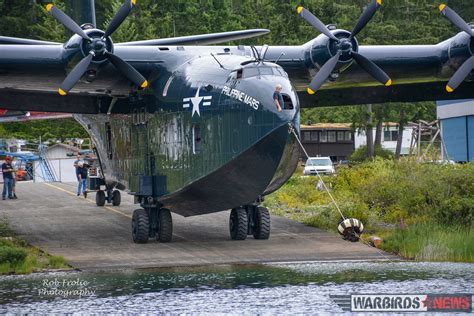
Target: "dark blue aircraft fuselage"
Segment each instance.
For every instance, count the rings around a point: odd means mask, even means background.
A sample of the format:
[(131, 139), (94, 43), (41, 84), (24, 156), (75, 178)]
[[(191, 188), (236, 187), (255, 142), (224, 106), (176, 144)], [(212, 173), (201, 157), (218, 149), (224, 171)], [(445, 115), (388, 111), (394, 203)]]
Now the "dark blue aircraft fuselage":
[[(278, 65), (271, 63), (252, 63), (242, 66), (242, 62), (249, 61), (248, 57), (222, 53), (213, 57), (208, 54), (195, 57), (176, 67), (158, 67), (156, 80), (150, 83), (151, 88), (146, 95), (117, 102), (116, 106), (124, 106), (119, 102), (127, 102), (131, 114), (89, 115), (77, 115), (77, 118), (90, 133), (99, 152), (104, 174), (109, 184), (125, 188), (137, 196), (152, 196), (159, 199), (160, 203), (177, 213), (188, 216), (225, 210), (254, 202), (260, 197), (277, 189), (290, 177), (296, 167), (299, 155), (295, 137), (290, 132), (289, 125), (299, 127), (299, 109), (298, 98), (285, 71)], [(273, 96), (276, 85), (281, 85), (285, 106), (282, 112), (278, 112)]]

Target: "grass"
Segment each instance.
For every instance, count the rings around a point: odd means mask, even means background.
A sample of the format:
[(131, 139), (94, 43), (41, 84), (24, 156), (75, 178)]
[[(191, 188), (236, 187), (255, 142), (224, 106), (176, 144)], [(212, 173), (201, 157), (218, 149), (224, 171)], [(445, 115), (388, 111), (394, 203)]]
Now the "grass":
[(26, 242), (16, 237), (6, 218), (0, 219), (0, 275), (5, 274), (28, 274), (41, 271), (53, 269), (68, 269), (70, 268), (63, 257), (57, 256), (52, 256), (34, 247), (29, 246)]
[(474, 262), (474, 234), (472, 230), (465, 227), (447, 226), (449, 227), (442, 226), (436, 223), (424, 223), (410, 226), (405, 230), (397, 229), (387, 236), (383, 243), (384, 249), (398, 254), (406, 258), (413, 259), (419, 261), (441, 261), (464, 262)]
[[(375, 159), (375, 161), (362, 163), (352, 167), (338, 170), (338, 176), (329, 176), (324, 178), (345, 217), (353, 217), (362, 221), (366, 229), (363, 238), (374, 234), (383, 238), (382, 249), (398, 254), (406, 258), (425, 261), (441, 261), (474, 262), (474, 165), (459, 165), (453, 166), (430, 164), (421, 164), (409, 159), (400, 161)], [(273, 214), (287, 217), (313, 227), (317, 227), (337, 233), (337, 224), (341, 218), (326, 192), (315, 189), (319, 179), (315, 177), (301, 177), (303, 169), (299, 168), (288, 182), (280, 190), (266, 197), (265, 204)], [(398, 229), (402, 221), (407, 229)]]

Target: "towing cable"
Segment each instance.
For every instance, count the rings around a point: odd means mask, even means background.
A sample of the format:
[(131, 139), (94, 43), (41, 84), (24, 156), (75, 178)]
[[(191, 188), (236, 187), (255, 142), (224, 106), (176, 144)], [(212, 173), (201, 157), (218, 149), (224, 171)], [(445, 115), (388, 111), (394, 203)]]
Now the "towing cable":
[[(365, 240), (361, 236), (364, 230), (364, 226), (360, 220), (353, 218), (346, 218), (340, 209), (338, 204), (331, 193), (317, 169), (315, 169), (317, 175), (321, 184), (322, 184), (324, 189), (328, 194), (334, 206), (341, 216), (342, 220), (340, 222), (338, 226), (338, 231), (340, 235), (342, 235), (344, 240), (348, 240), (353, 242), (362, 241), (366, 245), (372, 248), (375, 248), (378, 253), (388, 260), (393, 261), (375, 247), (373, 247)], [(292, 124), (288, 123), (290, 133), (293, 133), (294, 136), (307, 159), (310, 158)]]

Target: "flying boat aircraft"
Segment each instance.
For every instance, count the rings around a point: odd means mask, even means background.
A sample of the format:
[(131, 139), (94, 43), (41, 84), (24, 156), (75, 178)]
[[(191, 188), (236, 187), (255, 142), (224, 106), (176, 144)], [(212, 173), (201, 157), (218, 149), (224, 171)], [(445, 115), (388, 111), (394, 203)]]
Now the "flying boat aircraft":
[[(357, 36), (374, 15), (381, 4), (381, 0), (372, 0), (367, 6), (351, 32), (326, 25), (302, 6), (295, 11), (321, 34), (307, 43), (295, 46), (228, 46), (227, 42), (264, 35), (270, 31), (263, 29), (248, 30), (121, 43), (113, 43), (113, 34), (137, 4), (137, 0), (126, 0), (105, 30), (96, 27), (93, 0), (80, 0), (75, 8), (79, 24), (51, 3), (43, 1), (47, 11), (74, 34), (64, 43), (59, 43), (0, 36), (0, 107), (10, 110), (72, 113), (87, 131), (95, 145), (105, 179), (105, 191), (98, 192), (97, 197), (118, 198), (117, 189), (127, 190), (141, 207), (133, 212), (132, 237), (135, 243), (146, 243), (151, 237), (165, 243), (172, 240), (172, 213), (193, 216), (231, 210), (229, 224), (231, 239), (242, 240), (251, 234), (257, 239), (269, 239), (271, 226), (269, 211), (260, 205), (264, 197), (281, 187), (295, 171), (299, 157), (298, 141), (300, 108), (309, 107), (394, 102), (474, 98), (474, 84), (470, 82), (474, 61), (473, 28), (447, 6), (441, 4), (440, 11), (463, 31), (449, 39), (436, 45), (375, 46), (360, 45)], [(281, 113), (275, 106), (273, 95), (276, 85), (281, 85), (284, 104)]]

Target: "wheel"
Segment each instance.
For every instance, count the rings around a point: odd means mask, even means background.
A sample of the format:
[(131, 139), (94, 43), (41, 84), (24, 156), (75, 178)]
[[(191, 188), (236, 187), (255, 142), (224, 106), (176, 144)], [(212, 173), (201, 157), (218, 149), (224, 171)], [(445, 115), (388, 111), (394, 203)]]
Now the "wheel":
[(172, 233), (173, 229), (172, 218), (170, 210), (163, 208), (159, 210), (158, 229), (157, 234), (156, 236), (158, 241), (163, 242), (171, 242), (172, 238)]
[(101, 190), (96, 192), (96, 205), (100, 207), (104, 206), (106, 201), (106, 199), (105, 192)]
[(268, 209), (264, 207), (260, 206), (259, 205), (256, 209), (256, 220), (254, 232), (254, 238), (264, 240), (269, 238), (270, 234), (270, 229), (271, 225), (270, 216)]
[(147, 243), (149, 236), (149, 218), (147, 212), (143, 209), (138, 209), (134, 211), (132, 219), (132, 238), (135, 243)]
[(229, 225), (230, 232), (232, 240), (245, 240), (247, 236), (248, 228), (248, 222), (247, 213), (245, 209), (241, 208), (232, 209), (230, 216)]
[(121, 203), (121, 195), (120, 191), (116, 190), (114, 190), (112, 194), (112, 205), (115, 206), (119, 206)]

